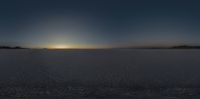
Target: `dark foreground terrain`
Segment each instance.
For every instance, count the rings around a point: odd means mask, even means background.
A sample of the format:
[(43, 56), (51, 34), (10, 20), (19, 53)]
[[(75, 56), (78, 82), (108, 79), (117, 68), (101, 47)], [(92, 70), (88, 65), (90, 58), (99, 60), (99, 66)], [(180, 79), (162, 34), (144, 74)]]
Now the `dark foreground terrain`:
[(102, 98), (94, 97), (79, 97), (73, 96), (75, 97), (40, 97), (26, 98), (15, 98), (1, 97), (3, 99), (199, 99), (200, 97), (200, 96), (193, 97), (195, 96), (191, 97), (106, 97)]
[(178, 49), (154, 49), (152, 50), (148, 49), (144, 50), (140, 49), (136, 50), (121, 49), (111, 50), (48, 50), (16, 49), (12, 50), (0, 49), (0, 96), (4, 99), (78, 99), (126, 99), (198, 99), (200, 95), (200, 50), (196, 50), (192, 49), (188, 50)]

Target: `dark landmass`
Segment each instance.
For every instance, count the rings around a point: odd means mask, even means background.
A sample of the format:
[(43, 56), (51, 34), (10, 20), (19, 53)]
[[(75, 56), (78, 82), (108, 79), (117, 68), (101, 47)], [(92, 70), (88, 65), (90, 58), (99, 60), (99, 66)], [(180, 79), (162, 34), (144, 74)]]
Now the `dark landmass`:
[(7, 46), (0, 46), (0, 49), (26, 49), (28, 48), (24, 48), (20, 46), (13, 46), (15, 47)]
[[(97, 51), (75, 51), (71, 51), (66, 52), (64, 51), (40, 51), (34, 50), (29, 51), (19, 50), (12, 50), (12, 52), (5, 50), (1, 50), (0, 60), (1, 66), (1, 75), (6, 78), (1, 77), (0, 86), (0, 99), (103, 99), (172, 99), (199, 99), (200, 94), (199, 75), (199, 70), (195, 64), (199, 63), (198, 57), (199, 53), (179, 53), (179, 51), (173, 51), (169, 53), (153, 51), (134, 51), (121, 51), (119, 52), (110, 50), (102, 51), (103, 50)], [(58, 71), (64, 73), (63, 76), (55, 72), (48, 71), (50, 66), (56, 66)], [(16, 68), (16, 74), (11, 70)], [(69, 79), (65, 81), (62, 77)], [(66, 71), (62, 71), (61, 69), (66, 69)], [(3, 76), (4, 73), (9, 76)], [(114, 63), (106, 63), (110, 61)], [(65, 66), (68, 68), (60, 68)], [(4, 69), (8, 66), (8, 70)], [(175, 47), (170, 49), (176, 49)], [(167, 65), (167, 68), (163, 67)], [(188, 68), (182, 68), (188, 66)]]
[[(6, 86), (1, 88), (0, 98), (3, 97), (2, 99), (51, 99), (199, 99), (200, 93), (199, 95), (200, 89), (198, 88), (154, 88), (141, 89), (133, 88), (123, 88), (103, 87), (86, 87), (82, 86), (77, 87), (73, 86), (64, 86), (56, 85), (57, 84), (49, 86), (49, 85), (42, 86), (44, 85), (34, 86), (36, 85), (24, 86), (25, 85)], [(183, 97), (188, 97), (186, 98), (181, 98)], [(196, 98), (191, 98), (191, 97), (195, 97)]]
[[(196, 46), (184, 45), (179, 45), (177, 46), (163, 47), (158, 46), (146, 47), (126, 47), (116, 48), (112, 48), (98, 49), (75, 49), (77, 48), (71, 49), (67, 49), (70, 50), (98, 50), (113, 49), (200, 49), (200, 46)], [(0, 46), (0, 49), (29, 49), (31, 48), (27, 48), (19, 46), (13, 46), (15, 47), (7, 46)], [(53, 49), (43, 48), (41, 49), (52, 50), (67, 50), (65, 49)]]
[(176, 46), (170, 48), (172, 49), (200, 49), (200, 46), (192, 46), (184, 45), (180, 45), (182, 46)]
[(196, 46), (184, 45), (180, 45), (176, 46), (169, 46), (167, 47), (157, 46), (143, 47), (128, 47), (118, 48), (121, 49), (200, 49), (200, 46)]
[[(47, 84), (43, 85), (36, 84), (28, 85), (19, 85), (15, 84), (17, 85), (6, 86), (2, 86), (0, 90), (0, 98), (2, 97), (26, 99), (27, 98), (44, 99), (50, 99), (50, 97), (53, 99), (60, 99), (58, 98), (65, 99), (70, 99), (67, 97), (71, 97), (73, 99), (77, 99), (75, 98), (82, 99), (102, 99), (100, 98), (107, 99), (134, 99), (171, 99), (171, 97), (193, 97), (200, 96), (200, 88), (179, 88), (181, 87), (173, 88), (127, 88), (113, 87), (109, 87), (89, 86), (67, 86), (69, 85), (64, 86), (60, 84), (56, 84), (48, 85)], [(166, 97), (164, 98), (159, 98), (161, 97)], [(177, 98), (172, 98), (175, 99)]]

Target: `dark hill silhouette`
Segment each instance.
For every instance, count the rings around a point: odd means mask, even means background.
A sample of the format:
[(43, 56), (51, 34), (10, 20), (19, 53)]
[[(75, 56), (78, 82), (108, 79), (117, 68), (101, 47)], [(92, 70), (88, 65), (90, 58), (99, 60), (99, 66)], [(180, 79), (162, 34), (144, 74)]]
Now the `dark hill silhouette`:
[(173, 49), (200, 49), (200, 46), (193, 46), (183, 45), (179, 45), (181, 46), (175, 46), (171, 48)]
[(170, 46), (166, 47), (165, 45), (165, 47), (161, 46), (151, 46), (137, 47), (123, 47), (118, 49), (200, 49), (200, 45), (198, 46), (184, 45), (178, 45), (176, 46)]
[[(172, 46), (166, 47), (159, 46), (145, 47), (129, 47), (115, 48), (113, 49), (200, 49), (200, 46), (196, 46), (186, 45), (180, 45), (176, 46)], [(5, 45), (1, 46), (0, 44), (0, 49), (28, 49), (30, 48), (26, 48), (19, 46), (3, 46)], [(49, 49), (47, 48), (42, 48), (45, 49)]]
[(154, 47), (142, 47), (145, 49), (200, 49), (200, 46), (196, 46), (186, 45), (179, 45), (177, 46), (162, 47), (158, 47), (160, 46)]
[(28, 48), (24, 48), (19, 46), (10, 47), (12, 46), (0, 46), (0, 49), (26, 49)]

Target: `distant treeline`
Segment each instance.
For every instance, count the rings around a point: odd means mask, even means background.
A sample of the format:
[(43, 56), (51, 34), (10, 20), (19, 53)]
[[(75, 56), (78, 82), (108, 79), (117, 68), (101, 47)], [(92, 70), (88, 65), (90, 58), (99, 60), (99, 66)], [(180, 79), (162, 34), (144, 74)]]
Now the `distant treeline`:
[(24, 48), (20, 46), (13, 46), (15, 47), (7, 46), (0, 46), (0, 49), (26, 49), (28, 48)]

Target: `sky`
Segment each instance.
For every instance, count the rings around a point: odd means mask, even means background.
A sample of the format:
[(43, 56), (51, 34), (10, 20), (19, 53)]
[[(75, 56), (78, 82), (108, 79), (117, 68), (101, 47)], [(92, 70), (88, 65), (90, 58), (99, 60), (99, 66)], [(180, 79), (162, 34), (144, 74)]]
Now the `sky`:
[(34, 48), (102, 48), (125, 47), (154, 46), (160, 46), (189, 45), (200, 45), (200, 1), (196, 0), (195, 1), (189, 0), (0, 0), (0, 45), (19, 46)]

